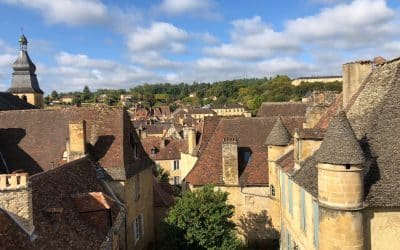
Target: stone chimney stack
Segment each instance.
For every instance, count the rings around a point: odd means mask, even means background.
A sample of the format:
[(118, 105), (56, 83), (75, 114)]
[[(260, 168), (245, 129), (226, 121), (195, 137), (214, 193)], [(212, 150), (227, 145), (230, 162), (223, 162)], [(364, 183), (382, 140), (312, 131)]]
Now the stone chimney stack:
[(195, 129), (191, 128), (185, 128), (185, 138), (187, 141), (188, 148), (188, 152), (189, 154), (193, 154), (196, 146), (196, 133)]
[(71, 122), (69, 125), (69, 138), (68, 161), (72, 161), (83, 157), (86, 155), (86, 122), (84, 121), (81, 121), (77, 122)]
[(345, 108), (354, 94), (357, 92), (362, 83), (371, 72), (373, 68), (373, 61), (361, 61), (357, 62), (346, 63), (342, 66), (343, 74), (343, 108)]
[(223, 176), (223, 180), (226, 185), (237, 185), (239, 184), (239, 180), (238, 157), (238, 142), (236, 138), (224, 138), (222, 144), (222, 156)]
[(16, 173), (14, 174), (4, 174), (0, 175), (0, 208), (6, 211), (11, 218), (31, 237), (31, 240), (34, 240), (35, 235), (34, 235), (33, 212), (32, 195), (32, 191), (28, 184), (28, 173)]

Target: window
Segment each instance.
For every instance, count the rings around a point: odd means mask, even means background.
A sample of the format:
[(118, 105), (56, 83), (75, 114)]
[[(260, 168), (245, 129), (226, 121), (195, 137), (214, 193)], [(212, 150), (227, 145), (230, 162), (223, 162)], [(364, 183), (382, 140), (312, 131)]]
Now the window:
[(274, 185), (270, 185), (270, 192), (271, 196), (275, 197), (275, 189)]
[(287, 235), (287, 240), (286, 238), (287, 242), (287, 250), (291, 250), (292, 249), (291, 246), (291, 236), (289, 232), (288, 231), (286, 237)]
[(178, 176), (174, 176), (174, 180), (173, 178), (174, 182), (174, 185), (179, 185), (180, 183), (180, 177)]
[(293, 187), (293, 183), (289, 178), (288, 183), (288, 194), (289, 208), (289, 212), (292, 216), (293, 214), (293, 195), (292, 191)]
[(139, 175), (137, 175), (135, 176), (134, 185), (134, 196), (135, 200), (138, 200), (140, 197), (140, 179)]
[(313, 212), (314, 232), (313, 239), (314, 245), (316, 248), (317, 250), (319, 247), (319, 214), (319, 210), (317, 201), (314, 200), (313, 203)]
[(282, 195), (282, 207), (285, 208), (286, 204), (286, 197), (285, 182), (285, 174), (283, 173), (281, 173), (281, 179)]
[(143, 237), (143, 216), (141, 213), (134, 221), (134, 228), (135, 244), (136, 244), (139, 239)]
[(179, 170), (179, 160), (174, 160), (173, 165), (173, 170)]
[(250, 161), (251, 153), (249, 151), (245, 151), (243, 156), (245, 164), (246, 164)]
[(301, 189), (300, 197), (300, 201), (301, 217), (301, 228), (305, 233), (306, 225), (306, 215), (305, 198), (305, 193), (304, 189)]

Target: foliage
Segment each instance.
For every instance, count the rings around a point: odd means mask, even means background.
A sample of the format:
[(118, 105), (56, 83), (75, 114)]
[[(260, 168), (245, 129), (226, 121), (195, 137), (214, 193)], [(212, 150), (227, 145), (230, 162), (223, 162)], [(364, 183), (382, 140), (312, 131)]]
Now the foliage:
[[(166, 83), (149, 84), (147, 83), (132, 88), (127, 91), (123, 89), (114, 90), (110, 89), (99, 89), (92, 93), (86, 85), (83, 92), (63, 93), (58, 93), (59, 97), (67, 94), (73, 96), (83, 102), (94, 102), (99, 101), (99, 97), (104, 94), (107, 95), (107, 104), (116, 105), (119, 101), (121, 94), (128, 94), (132, 95), (134, 101), (139, 101), (145, 106), (152, 107), (155, 105), (173, 105), (175, 101), (180, 100), (184, 103), (199, 106), (207, 104), (218, 104), (241, 103), (248, 107), (251, 111), (255, 112), (260, 106), (262, 102), (271, 101), (298, 101), (310, 91), (317, 90), (330, 90), (341, 91), (342, 86), (342, 82), (326, 83), (318, 82), (308, 83), (304, 82), (298, 86), (293, 86), (289, 77), (282, 75), (278, 75), (272, 78), (255, 78), (230, 80), (211, 83), (201, 83), (195, 82), (191, 84), (185, 83), (174, 84)], [(195, 97), (188, 97), (192, 93), (196, 93)], [(215, 101), (212, 99), (216, 97)]]
[(153, 169), (153, 173), (156, 178), (157, 178), (159, 182), (169, 182), (169, 178), (170, 176), (169, 172), (158, 166), (155, 166)]
[(227, 204), (228, 193), (219, 190), (214, 192), (214, 186), (208, 185), (201, 189), (185, 193), (182, 198), (177, 198), (176, 203), (171, 209), (166, 219), (168, 236), (167, 248), (172, 249), (239, 249), (240, 243), (236, 236), (235, 225), (231, 220), (234, 213), (234, 206)]

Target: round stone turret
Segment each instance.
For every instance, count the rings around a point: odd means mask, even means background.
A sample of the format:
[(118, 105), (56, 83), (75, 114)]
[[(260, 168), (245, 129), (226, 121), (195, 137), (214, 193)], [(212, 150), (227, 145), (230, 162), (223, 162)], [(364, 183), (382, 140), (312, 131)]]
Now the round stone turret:
[(349, 122), (344, 112), (340, 112), (333, 117), (324, 139), (319, 149), (316, 153), (315, 157), (317, 161), (318, 175), (318, 200), (320, 205), (319, 216), (319, 249), (345, 249), (360, 250), (364, 249), (363, 216), (362, 212), (364, 195), (363, 166), (365, 159), (364, 154), (357, 140)]
[(291, 137), (285, 126), (284, 126), (280, 117), (279, 116), (274, 126), (269, 134), (266, 139), (265, 144), (269, 145), (278, 146), (286, 146), (290, 143)]

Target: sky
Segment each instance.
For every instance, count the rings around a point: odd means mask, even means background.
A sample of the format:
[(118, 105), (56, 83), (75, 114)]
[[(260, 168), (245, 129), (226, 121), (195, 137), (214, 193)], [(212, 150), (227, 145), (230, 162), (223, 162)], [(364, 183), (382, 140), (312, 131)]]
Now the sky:
[(241, 78), (266, 77), (285, 74), (293, 78), (304, 76), (341, 75), (341, 64), (352, 61), (372, 59), (377, 56), (392, 59), (400, 56), (400, 0), (282, 0), (278, 1), (258, 0), (65, 0), (0, 0), (0, 90), (5, 91), (11, 84), (12, 65), (18, 54), (19, 47), (18, 40), (23, 31), (28, 40), (28, 52), (36, 67), (40, 86), (48, 95), (52, 90), (63, 91), (79, 91), (87, 84), (91, 90), (102, 88), (123, 88), (128, 89), (140, 84), (165, 82), (176, 83), (208, 82)]

